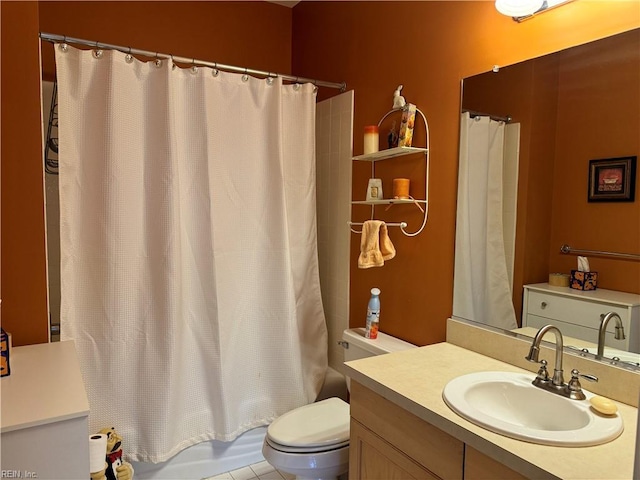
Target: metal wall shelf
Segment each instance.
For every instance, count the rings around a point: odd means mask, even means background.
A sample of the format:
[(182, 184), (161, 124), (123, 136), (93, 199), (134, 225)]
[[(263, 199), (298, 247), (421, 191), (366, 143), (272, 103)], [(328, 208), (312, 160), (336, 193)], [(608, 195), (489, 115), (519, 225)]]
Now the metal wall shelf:
[[(371, 162), (371, 178), (375, 178), (375, 162), (383, 160), (389, 160), (416, 154), (423, 154), (426, 163), (425, 182), (425, 199), (401, 198), (393, 198), (378, 200), (356, 200), (351, 202), (352, 205), (371, 205), (371, 220), (375, 219), (375, 207), (382, 205), (392, 205), (413, 204), (423, 212), (423, 221), (419, 229), (413, 232), (407, 232), (406, 227), (408, 226), (407, 222), (387, 223), (387, 226), (398, 226), (404, 235), (409, 236), (415, 236), (422, 232), (426, 224), (428, 216), (428, 197), (429, 175), (429, 130), (427, 121), (425, 115), (419, 108), (415, 110), (423, 118), (426, 137), (426, 147), (397, 147), (379, 151), (373, 153), (351, 157), (353, 161), (366, 161)], [(391, 114), (395, 112), (402, 112), (403, 108), (395, 108), (385, 114), (378, 123), (378, 127)], [(352, 228), (354, 226), (362, 226), (364, 222), (354, 222), (350, 221), (349, 224), (353, 233), (363, 233)]]

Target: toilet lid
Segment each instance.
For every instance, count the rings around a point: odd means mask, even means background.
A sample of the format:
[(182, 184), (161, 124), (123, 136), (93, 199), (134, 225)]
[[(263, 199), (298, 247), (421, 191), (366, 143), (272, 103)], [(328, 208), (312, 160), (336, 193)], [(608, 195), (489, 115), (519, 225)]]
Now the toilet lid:
[(287, 413), (278, 418), (268, 427), (267, 434), (270, 439), (281, 445), (295, 447), (320, 447), (348, 442), (349, 438), (349, 426), (350, 418), (349, 405), (341, 399), (334, 397), (298, 408)]

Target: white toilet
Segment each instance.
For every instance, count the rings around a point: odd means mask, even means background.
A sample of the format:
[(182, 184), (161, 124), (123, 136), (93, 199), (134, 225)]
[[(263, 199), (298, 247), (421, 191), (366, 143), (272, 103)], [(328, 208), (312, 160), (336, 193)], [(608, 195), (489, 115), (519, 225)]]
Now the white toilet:
[[(263, 455), (268, 462), (277, 469), (295, 475), (298, 480), (322, 480), (335, 479), (340, 475), (347, 473), (349, 461), (349, 428), (350, 420), (349, 405), (339, 398), (333, 397), (295, 409), (276, 419), (268, 428), (262, 451)], [(365, 339), (363, 328), (345, 330), (342, 337), (346, 361), (403, 350), (416, 346), (380, 332), (376, 340)]]

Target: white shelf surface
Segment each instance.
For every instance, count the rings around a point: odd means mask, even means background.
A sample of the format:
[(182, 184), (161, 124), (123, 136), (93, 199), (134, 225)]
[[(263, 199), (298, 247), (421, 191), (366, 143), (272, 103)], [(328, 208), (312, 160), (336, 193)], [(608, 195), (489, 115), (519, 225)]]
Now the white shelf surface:
[(425, 148), (413, 147), (397, 147), (389, 149), (383, 150), (378, 152), (352, 157), (352, 160), (357, 161), (368, 161), (372, 162), (389, 159), (402, 156), (409, 155), (417, 153), (427, 153), (428, 150)]
[(10, 353), (10, 375), (1, 379), (1, 432), (6, 433), (11, 431), (89, 415), (89, 405), (81, 374), (74, 343), (69, 341), (14, 347)]
[(426, 200), (422, 200), (416, 199), (415, 200), (409, 199), (384, 199), (380, 200), (369, 200), (353, 201), (350, 203), (360, 205), (378, 205), (401, 204), (413, 204), (417, 203), (422, 204), (426, 204), (427, 202)]

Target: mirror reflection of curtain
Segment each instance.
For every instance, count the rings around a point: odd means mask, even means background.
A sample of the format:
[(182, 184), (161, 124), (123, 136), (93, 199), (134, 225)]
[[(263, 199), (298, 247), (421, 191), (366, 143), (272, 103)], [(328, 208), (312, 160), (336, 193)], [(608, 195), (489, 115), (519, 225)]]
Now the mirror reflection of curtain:
[[(464, 112), (461, 121), (457, 219), (456, 226), (456, 246), (453, 315), (506, 329), (516, 328), (517, 324), (512, 301), (512, 277), (514, 228), (505, 227), (505, 216), (510, 224), (515, 225), (515, 199), (513, 166), (505, 167), (505, 143), (513, 154), (514, 144), (516, 153), (518, 141), (505, 141), (505, 124), (486, 117), (471, 118), (469, 112)], [(512, 205), (505, 209), (505, 199), (511, 199), (507, 202)], [(519, 133), (517, 127), (514, 132)]]
[(172, 69), (171, 63), (129, 61), (124, 53), (105, 50), (100, 57), (91, 51), (56, 47), (56, 62), (59, 84), (59, 106), (62, 305), (62, 339), (75, 341), (91, 408), (89, 427), (92, 432), (111, 425), (123, 436), (129, 457), (137, 461), (162, 462), (192, 444), (208, 440), (231, 441), (246, 430), (266, 424), (286, 412), (315, 400), (327, 368), (327, 334), (319, 284), (316, 223), (314, 118), (315, 100), (313, 85), (283, 85), (280, 77), (272, 82), (230, 73), (213, 76), (210, 68)]
[[(46, 199), (45, 204), (46, 214), (47, 268), (49, 313), (51, 333), (51, 341), (59, 341), (59, 333), (60, 317), (60, 229), (58, 175), (50, 172), (45, 169), (45, 189)], [(49, 81), (42, 81), (42, 93), (43, 143), (47, 141), (47, 132), (52, 102), (57, 102), (57, 98), (54, 98), (54, 83)], [(51, 132), (51, 137), (58, 139), (57, 122)], [(48, 153), (50, 158), (57, 161), (58, 154), (50, 149)]]

